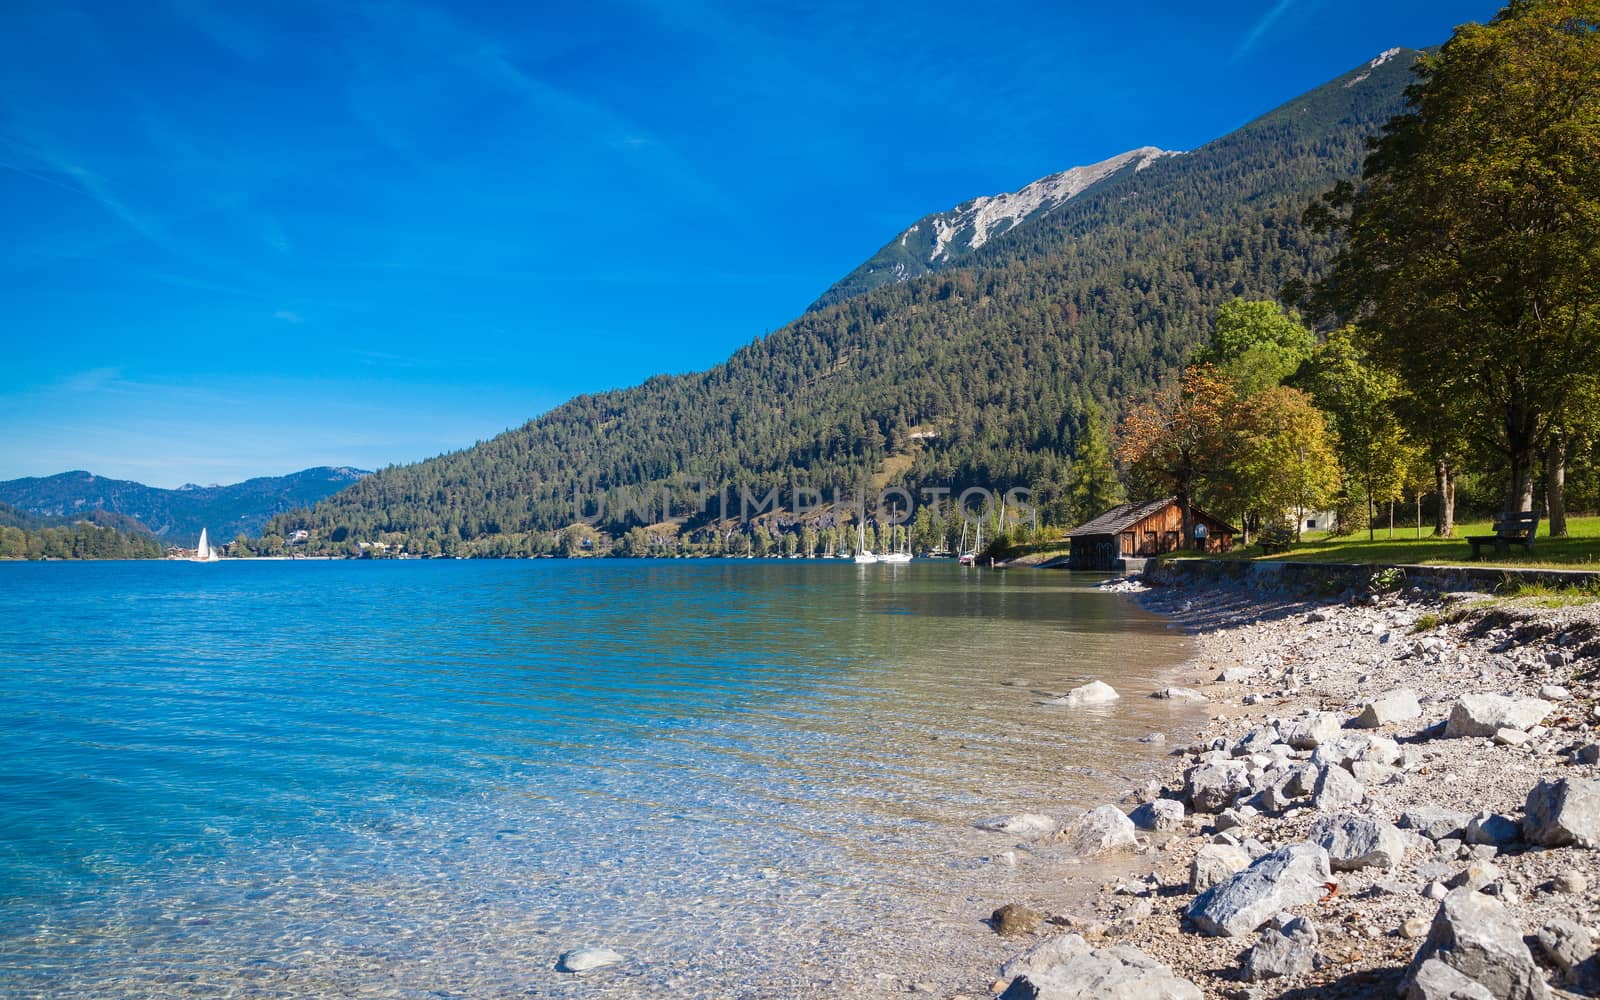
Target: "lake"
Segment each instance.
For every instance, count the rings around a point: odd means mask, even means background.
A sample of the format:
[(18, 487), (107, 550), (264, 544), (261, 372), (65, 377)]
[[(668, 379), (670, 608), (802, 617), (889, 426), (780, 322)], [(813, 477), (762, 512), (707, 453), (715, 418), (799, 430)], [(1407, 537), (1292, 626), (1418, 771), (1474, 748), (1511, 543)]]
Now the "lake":
[[(1013, 898), (1070, 906), (1080, 865), (972, 828), (977, 818), (1023, 811), (1064, 814), (1112, 799), (1151, 767), (1154, 752), (1135, 738), (1191, 720), (1186, 710), (1144, 697), (1188, 648), (1163, 622), (1077, 573), (961, 569), (945, 561), (873, 567), (830, 561), (574, 561), (6, 563), (0, 576), (0, 990), (7, 995), (141, 996), (692, 997), (867, 996), (890, 980), (951, 988), (988, 980), (1006, 949), (979, 920)], [(1110, 709), (1068, 710), (1039, 702), (1098, 676), (1125, 694)], [(579, 977), (553, 971), (563, 950), (603, 943), (625, 955), (623, 964)]]

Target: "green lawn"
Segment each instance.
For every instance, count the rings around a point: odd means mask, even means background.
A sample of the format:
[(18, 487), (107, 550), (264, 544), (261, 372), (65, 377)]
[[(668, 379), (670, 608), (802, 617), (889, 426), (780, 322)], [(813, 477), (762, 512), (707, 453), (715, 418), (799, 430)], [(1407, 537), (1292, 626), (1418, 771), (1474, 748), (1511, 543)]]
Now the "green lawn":
[(1370, 542), (1365, 531), (1353, 537), (1329, 538), (1322, 532), (1310, 532), (1287, 552), (1265, 557), (1255, 545), (1217, 558), (1379, 564), (1482, 565), (1540, 568), (1600, 568), (1600, 516), (1568, 518), (1569, 537), (1558, 539), (1545, 537), (1546, 524), (1541, 521), (1531, 554), (1514, 545), (1510, 556), (1496, 557), (1488, 546), (1477, 561), (1471, 560), (1471, 549), (1464, 537), (1493, 534), (1491, 521), (1457, 522), (1455, 539), (1437, 539), (1428, 534), (1430, 527), (1424, 523), (1422, 539), (1417, 538), (1414, 522), (1404, 527), (1397, 524), (1392, 539), (1386, 526), (1378, 528)]

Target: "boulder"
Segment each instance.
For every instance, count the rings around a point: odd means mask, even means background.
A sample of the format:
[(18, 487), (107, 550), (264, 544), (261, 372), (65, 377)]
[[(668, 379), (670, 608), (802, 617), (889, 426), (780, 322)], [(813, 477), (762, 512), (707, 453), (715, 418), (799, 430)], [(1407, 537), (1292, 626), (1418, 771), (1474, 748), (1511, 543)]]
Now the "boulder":
[(1253, 860), (1251, 855), (1243, 846), (1223, 844), (1207, 844), (1198, 849), (1191, 863), (1190, 891), (1196, 893), (1202, 893), (1250, 866)]
[(1384, 785), (1395, 781), (1403, 772), (1398, 768), (1371, 760), (1356, 760), (1349, 765), (1348, 769), (1356, 780), (1365, 786)]
[(1087, 812), (1066, 823), (1057, 837), (1071, 854), (1082, 857), (1088, 857), (1114, 850), (1135, 847), (1137, 843), (1134, 824), (1120, 809), (1111, 805), (1103, 805)]
[(978, 821), (975, 825), (980, 830), (1002, 833), (1023, 839), (1035, 839), (1055, 833), (1060, 826), (1052, 817), (1040, 814), (1025, 813), (1004, 817), (995, 817)]
[(1233, 756), (1240, 757), (1264, 751), (1268, 747), (1279, 743), (1281, 738), (1280, 732), (1275, 725), (1269, 724), (1254, 729), (1232, 745), (1231, 752)]
[(1109, 704), (1119, 699), (1120, 695), (1109, 685), (1101, 681), (1097, 680), (1071, 690), (1064, 696), (1045, 702), (1050, 705), (1061, 705), (1071, 707), (1078, 707)]
[(1245, 981), (1255, 982), (1267, 979), (1306, 974), (1313, 970), (1317, 954), (1318, 936), (1314, 926), (1306, 917), (1299, 917), (1283, 923), (1280, 928), (1270, 925), (1262, 929), (1256, 945), (1247, 953), (1243, 968)]
[(1507, 729), (1526, 730), (1540, 723), (1554, 707), (1550, 702), (1535, 698), (1516, 698), (1492, 694), (1469, 694), (1461, 697), (1452, 707), (1447, 720), (1444, 734), (1446, 738), (1469, 737), (1493, 737), (1498, 730)]
[(1486, 860), (1475, 860), (1464, 869), (1448, 878), (1445, 883), (1448, 889), (1466, 888), (1475, 891), (1480, 890), (1500, 877), (1501, 873), (1499, 867)]
[(1429, 960), (1437, 960), (1467, 979), (1482, 985), (1495, 1000), (1546, 1000), (1549, 995), (1544, 979), (1523, 939), (1522, 932), (1500, 902), (1468, 887), (1450, 892), (1441, 903), (1427, 939), (1417, 953), (1407, 973), (1408, 995), (1430, 995), (1415, 992), (1419, 973)]
[(1137, 828), (1150, 831), (1164, 831), (1179, 828), (1184, 824), (1185, 812), (1183, 803), (1170, 799), (1157, 799), (1138, 806), (1129, 814), (1129, 818)]
[(1564, 779), (1557, 781), (1542, 781), (1527, 794), (1522, 831), (1527, 843), (1545, 846), (1574, 845), (1585, 848), (1600, 847), (1600, 781), (1585, 779)]
[(1356, 761), (1369, 761), (1392, 766), (1400, 762), (1405, 754), (1396, 741), (1386, 737), (1364, 733), (1345, 733), (1319, 745), (1312, 755), (1311, 762), (1318, 767), (1335, 764), (1349, 769)]
[(1419, 967), (1414, 975), (1408, 979), (1404, 995), (1407, 1000), (1495, 1000), (1494, 996), (1486, 987), (1439, 960), (1430, 958)]
[(1281, 910), (1314, 902), (1324, 894), (1331, 873), (1327, 853), (1320, 845), (1301, 843), (1280, 848), (1256, 860), (1250, 867), (1211, 887), (1192, 902), (1185, 913), (1201, 931), (1209, 935), (1235, 937), (1251, 933)]
[(1404, 861), (1405, 839), (1401, 831), (1390, 823), (1350, 813), (1342, 813), (1319, 818), (1311, 828), (1310, 839), (1328, 852), (1330, 867), (1333, 871), (1352, 871), (1367, 867), (1393, 867)]
[(1572, 697), (1569, 688), (1557, 685), (1546, 684), (1540, 687), (1538, 697), (1546, 701), (1557, 702), (1567, 701)]
[(1225, 683), (1242, 683), (1250, 680), (1256, 674), (1254, 669), (1243, 667), (1232, 667), (1224, 669), (1218, 676), (1217, 681)]
[(1341, 766), (1331, 764), (1321, 767), (1313, 794), (1313, 803), (1319, 810), (1330, 811), (1345, 809), (1360, 803), (1365, 797), (1365, 789), (1352, 775)]
[(1195, 689), (1177, 686), (1170, 686), (1151, 693), (1152, 698), (1191, 702), (1205, 702), (1209, 700), (1206, 695)]
[(1196, 765), (1185, 772), (1185, 796), (1194, 812), (1201, 813), (1216, 813), (1232, 805), (1236, 798), (1250, 790), (1246, 763), (1235, 761), (1218, 761)]
[(1542, 926), (1537, 936), (1541, 951), (1561, 972), (1564, 979), (1570, 984), (1592, 986), (1596, 979), (1595, 947), (1592, 933), (1585, 927), (1563, 918), (1556, 918)]
[(1369, 729), (1418, 718), (1422, 715), (1416, 692), (1407, 688), (1397, 688), (1381, 693), (1369, 702), (1350, 724), (1353, 728)]
[(608, 947), (588, 947), (567, 951), (560, 956), (556, 967), (557, 971), (565, 973), (580, 973), (615, 964), (625, 960), (622, 955)]
[(1114, 946), (1082, 952), (1059, 964), (1037, 973), (1017, 976), (1001, 996), (1001, 1000), (1149, 1000), (1202, 1000), (1202, 993), (1196, 985), (1175, 975), (1170, 969), (1132, 946)]
[(1399, 818), (1397, 826), (1402, 829), (1414, 830), (1433, 841), (1461, 835), (1472, 817), (1465, 812), (1448, 808), (1426, 805), (1409, 807)]
[(1090, 949), (1081, 935), (1073, 933), (1046, 939), (1015, 955), (1001, 966), (1000, 977), (1009, 980), (1022, 975), (1036, 975), (1065, 962)]
[(1343, 727), (1344, 719), (1339, 714), (1330, 712), (1312, 712), (1305, 716), (1282, 724), (1280, 730), (1283, 741), (1298, 750), (1312, 750), (1324, 743), (1332, 740), (1339, 736)]
[(1470, 845), (1492, 845), (1497, 847), (1512, 844), (1522, 840), (1522, 826), (1516, 821), (1505, 816), (1484, 810), (1473, 816), (1465, 827), (1463, 841)]

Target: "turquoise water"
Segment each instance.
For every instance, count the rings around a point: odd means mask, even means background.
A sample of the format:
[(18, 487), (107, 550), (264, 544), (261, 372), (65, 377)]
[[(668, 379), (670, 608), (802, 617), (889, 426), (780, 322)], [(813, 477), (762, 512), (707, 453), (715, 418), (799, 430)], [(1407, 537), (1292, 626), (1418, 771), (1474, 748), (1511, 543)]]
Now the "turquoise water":
[[(1137, 696), (1182, 652), (1181, 641), (1130, 603), (1063, 573), (966, 571), (945, 563), (863, 567), (833, 562), (438, 562), (0, 563), (0, 989), (10, 996), (864, 996), (889, 973), (956, 982), (981, 970), (941, 968), (994, 947), (976, 918), (1051, 872), (1051, 859), (1001, 865), (1004, 844), (970, 826), (987, 814), (1091, 805), (1145, 765), (1132, 738), (1162, 725), (1169, 708), (1131, 696), (1110, 711), (1073, 714), (1037, 702), (1096, 675)], [(618, 948), (625, 964), (580, 978), (552, 971), (561, 951), (594, 943)]]

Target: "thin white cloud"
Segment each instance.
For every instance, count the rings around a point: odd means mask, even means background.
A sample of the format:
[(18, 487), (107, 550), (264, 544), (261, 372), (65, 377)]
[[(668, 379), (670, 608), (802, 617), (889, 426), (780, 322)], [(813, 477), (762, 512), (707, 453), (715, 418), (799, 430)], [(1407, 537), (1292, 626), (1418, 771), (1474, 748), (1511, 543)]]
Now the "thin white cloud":
[(1232, 56), (1236, 60), (1247, 54), (1285, 13), (1295, 4), (1298, 0), (1278, 0), (1252, 27), (1236, 48)]
[(296, 325), (304, 323), (304, 318), (293, 310), (281, 309), (274, 312), (273, 318), (280, 321)]

